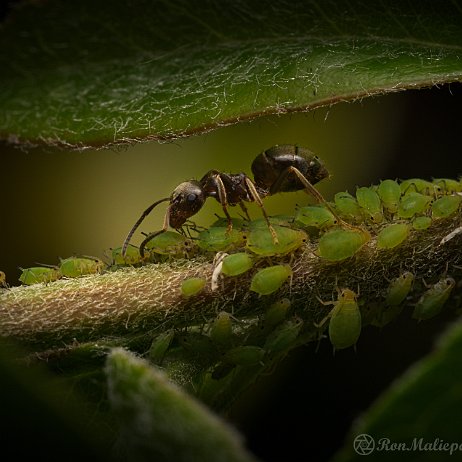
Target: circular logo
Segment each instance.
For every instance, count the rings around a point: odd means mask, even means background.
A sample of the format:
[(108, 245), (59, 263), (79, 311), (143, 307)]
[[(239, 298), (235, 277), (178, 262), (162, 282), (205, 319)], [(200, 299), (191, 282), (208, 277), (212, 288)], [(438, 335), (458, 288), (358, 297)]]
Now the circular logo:
[(374, 451), (375, 447), (375, 441), (370, 435), (366, 434), (360, 434), (354, 439), (353, 446), (356, 453), (360, 455), (369, 455)]

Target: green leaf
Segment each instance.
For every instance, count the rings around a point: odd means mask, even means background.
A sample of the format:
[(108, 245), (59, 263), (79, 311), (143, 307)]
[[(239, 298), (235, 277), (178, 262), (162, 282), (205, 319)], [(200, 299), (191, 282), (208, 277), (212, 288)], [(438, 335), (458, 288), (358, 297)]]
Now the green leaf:
[(53, 0), (28, 4), (9, 17), (0, 31), (0, 69), (0, 137), (15, 143), (43, 143), (79, 147), (115, 144), (141, 139), (173, 139), (265, 114), (291, 112), (370, 95), (460, 80), (462, 75), (461, 48), (462, 39), (461, 8), (457, 3), (414, 2), (328, 1), (297, 1), (261, 2), (256, 0), (227, 2), (178, 0), (153, 2), (146, 0), (127, 1), (115, 0), (110, 4), (85, 0), (77, 3)]
[(248, 462), (255, 460), (243, 449), (239, 436), (221, 420), (209, 412), (206, 408), (168, 381), (164, 374), (151, 366), (145, 361), (137, 358), (123, 349), (114, 349), (108, 358), (106, 369), (109, 389), (109, 397), (113, 410), (119, 418), (121, 427), (121, 445), (125, 446), (129, 460), (156, 460), (180, 462), (209, 460), (227, 462)]
[[(399, 460), (438, 461), (450, 456), (451, 448), (453, 457), (460, 459), (462, 452), (462, 444), (459, 431), (462, 427), (462, 369), (460, 365), (462, 354), (462, 322), (458, 321), (443, 337), (434, 352), (415, 365), (378, 400), (353, 429), (342, 451), (334, 458), (335, 462), (363, 460), (365, 456), (357, 454), (354, 450), (353, 442), (358, 435), (366, 434), (372, 436), (374, 443), (366, 437), (362, 451), (374, 448), (370, 460)], [(409, 450), (393, 448), (393, 443), (405, 445)]]

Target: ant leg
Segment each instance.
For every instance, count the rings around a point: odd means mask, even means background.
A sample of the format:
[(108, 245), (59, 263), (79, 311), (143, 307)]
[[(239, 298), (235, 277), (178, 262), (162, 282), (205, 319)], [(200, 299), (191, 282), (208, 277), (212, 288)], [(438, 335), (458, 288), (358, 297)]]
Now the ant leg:
[(126, 256), (126, 252), (130, 241), (134, 233), (139, 226), (149, 213), (159, 204), (163, 202), (168, 201), (171, 199), (169, 198), (164, 198), (154, 203), (145, 210), (129, 232), (123, 244), (122, 249), (122, 256), (124, 257)]
[(223, 211), (227, 219), (227, 233), (230, 233), (232, 230), (232, 219), (227, 209), (228, 204), (226, 190), (222, 180), (219, 174), (213, 175), (213, 179), (216, 183), (217, 187), (219, 201), (222, 206)]
[(169, 220), (170, 206), (166, 209), (166, 214), (165, 214), (163, 226), (161, 230), (148, 234), (141, 244), (139, 250), (141, 257), (144, 258), (145, 256), (145, 247), (149, 241), (150, 241), (158, 235), (162, 234), (162, 233), (166, 232), (169, 226)]
[(287, 177), (291, 173), (295, 174), (305, 187), (305, 192), (315, 197), (318, 202), (322, 204), (332, 213), (339, 223), (346, 227), (351, 228), (355, 228), (355, 227), (344, 221), (330, 205), (321, 194), (308, 180), (296, 167), (290, 166), (281, 174), (276, 182), (272, 185), (270, 190), (270, 194), (276, 193), (282, 183)]
[(244, 203), (242, 202), (243, 201), (239, 202), (239, 207), (240, 205), (241, 209), (244, 213), (248, 221), (251, 221), (250, 214), (249, 216), (248, 210)]
[(262, 200), (255, 187), (252, 181), (245, 175), (245, 182), (250, 194), (255, 202), (260, 206), (270, 232), (272, 236), (273, 242), (275, 245), (279, 243), (276, 233), (269, 220), (269, 218), (264, 207)]

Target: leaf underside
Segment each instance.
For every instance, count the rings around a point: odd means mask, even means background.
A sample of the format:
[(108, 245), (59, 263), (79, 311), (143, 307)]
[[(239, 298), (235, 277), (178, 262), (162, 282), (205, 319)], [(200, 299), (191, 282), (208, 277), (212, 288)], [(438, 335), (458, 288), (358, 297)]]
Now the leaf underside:
[(114, 0), (110, 6), (85, 0), (76, 4), (53, 1), (25, 5), (7, 19), (0, 30), (0, 69), (0, 137), (12, 143), (60, 145), (80, 148), (118, 144), (150, 139), (166, 140), (194, 134), (261, 115), (306, 110), (323, 105), (377, 94), (461, 80), (462, 31), (460, 23), (462, 9), (455, 3), (441, 6), (430, 2), (370, 3), (364, 1), (290, 2), (264, 3), (255, 1), (227, 2), (177, 0), (173, 2), (140, 0), (129, 2)]

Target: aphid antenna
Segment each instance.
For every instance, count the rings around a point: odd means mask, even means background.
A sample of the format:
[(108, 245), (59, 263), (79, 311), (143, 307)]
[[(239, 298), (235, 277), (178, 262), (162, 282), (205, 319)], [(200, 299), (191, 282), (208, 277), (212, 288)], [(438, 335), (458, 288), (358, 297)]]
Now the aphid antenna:
[[(48, 264), (42, 263), (35, 261), (34, 264), (44, 267), (56, 269), (59, 269), (59, 266), (55, 265)], [(23, 270), (22, 268), (19, 269)]]
[(326, 338), (328, 337), (321, 332), (320, 332), (318, 336), (317, 345), (316, 343), (315, 353), (318, 353), (321, 343), (322, 339)]
[[(241, 323), (245, 321), (243, 320), (241, 320), (235, 317), (233, 313), (231, 313), (227, 312), (233, 320), (237, 322), (237, 323)], [(223, 311), (225, 310), (220, 310)]]
[[(99, 260), (101, 261), (107, 266), (114, 264), (115, 264), (114, 260), (112, 258), (112, 254), (111, 256), (107, 254), (107, 250), (104, 250), (103, 253), (102, 258)], [(110, 249), (111, 251), (113, 250), (111, 249)]]
[(97, 257), (92, 256), (83, 254), (79, 254), (78, 257), (82, 258), (86, 258), (97, 262), (101, 261), (101, 259)]

